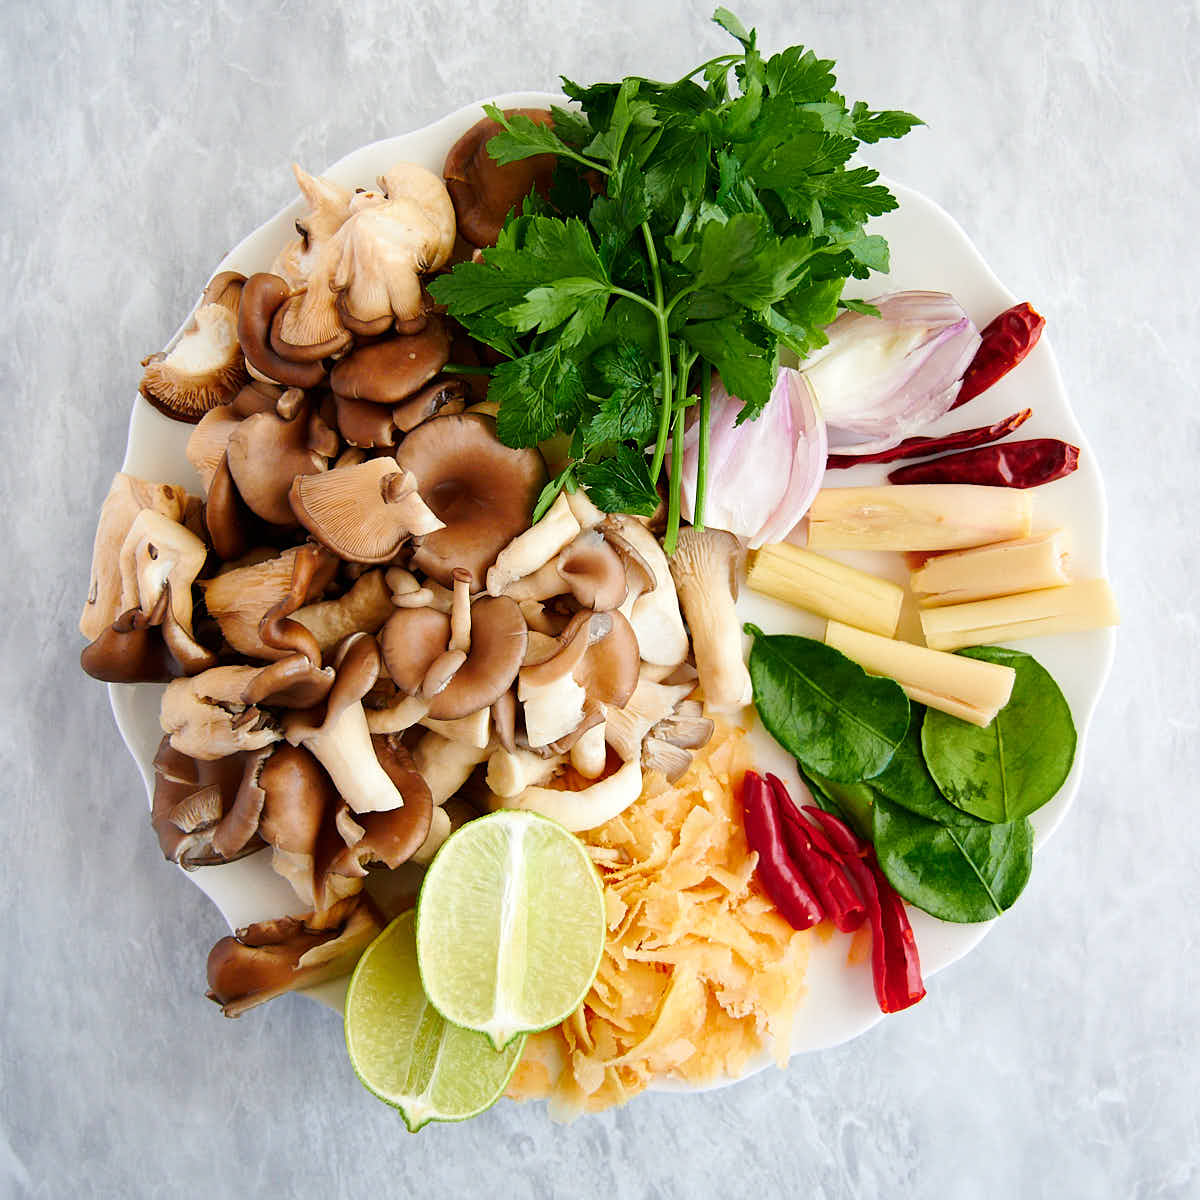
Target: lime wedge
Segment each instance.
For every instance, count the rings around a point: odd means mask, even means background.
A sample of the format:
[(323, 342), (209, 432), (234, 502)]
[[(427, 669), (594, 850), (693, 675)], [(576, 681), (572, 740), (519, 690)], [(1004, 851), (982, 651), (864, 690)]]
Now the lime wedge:
[(346, 997), (345, 1032), (350, 1061), (361, 1082), (375, 1095), (399, 1110), (412, 1133), (431, 1121), (461, 1121), (486, 1110), (500, 1097), (522, 1053), (523, 1038), (498, 1053), (483, 1035), (448, 1024), (428, 1002), (418, 972), (413, 911), (396, 918), (368, 947), (354, 970)]
[(498, 1050), (522, 1032), (544, 1029), (565, 1019), (582, 1002), (598, 969), (605, 941), (604, 901), (599, 878), (581, 842), (556, 822), (531, 812), (506, 809), (467, 823), (445, 843), (427, 872), (418, 900), (416, 942), (422, 982), (432, 1003), (449, 1022), (486, 1034)]

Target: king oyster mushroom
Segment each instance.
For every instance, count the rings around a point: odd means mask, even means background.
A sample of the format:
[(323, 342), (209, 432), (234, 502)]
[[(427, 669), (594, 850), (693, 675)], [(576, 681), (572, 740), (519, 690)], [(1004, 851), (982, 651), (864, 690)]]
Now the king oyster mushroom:
[[(502, 130), (500, 125), (490, 118), (484, 118), (471, 127), (452, 147), (446, 158), (443, 171), (454, 208), (461, 237), (476, 247), (494, 246), (507, 215), (514, 210), (519, 216), (524, 200), (536, 189), (544, 198), (548, 193), (556, 162), (554, 154), (536, 155), (506, 164), (498, 163), (487, 151), (487, 143)], [(509, 118), (519, 114), (539, 124), (552, 125), (551, 113), (542, 109), (508, 109), (504, 115)]]
[(152, 355), (141, 361), (145, 369), (139, 388), (143, 397), (167, 416), (194, 424), (208, 411), (231, 400), (247, 379), (245, 362), (237, 335), (238, 314), (245, 277), (235, 272), (221, 272), (209, 283), (188, 325), (170, 350)]

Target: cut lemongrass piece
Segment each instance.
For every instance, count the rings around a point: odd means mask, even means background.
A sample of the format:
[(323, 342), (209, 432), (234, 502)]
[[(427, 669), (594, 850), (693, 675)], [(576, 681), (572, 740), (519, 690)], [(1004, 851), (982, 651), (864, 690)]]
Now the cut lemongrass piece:
[(1066, 570), (1067, 555), (1062, 544), (1062, 530), (1053, 530), (1028, 537), (935, 556), (910, 573), (910, 587), (921, 607), (939, 607), (1066, 585), (1071, 582)]
[(904, 594), (900, 586), (823, 556), (786, 543), (765, 546), (750, 553), (747, 585), (754, 590), (824, 617), (849, 624), (888, 637), (894, 636), (899, 620)]
[(817, 549), (928, 551), (960, 549), (1029, 535), (1032, 523), (1033, 498), (1030, 492), (1018, 489), (971, 485), (914, 484), (873, 487), (821, 489), (809, 510), (808, 548)]
[(857, 663), (869, 673), (894, 679), (911, 699), (981, 727), (988, 725), (1009, 700), (1015, 679), (1015, 670), (1006, 666), (963, 657), (882, 637), (835, 621), (829, 621), (824, 641)]
[(942, 650), (952, 650), (971, 645), (993, 644), (1043, 635), (1081, 632), (1119, 624), (1119, 614), (1110, 586), (1105, 579), (1095, 579), (1021, 594), (925, 610), (920, 616), (927, 645)]

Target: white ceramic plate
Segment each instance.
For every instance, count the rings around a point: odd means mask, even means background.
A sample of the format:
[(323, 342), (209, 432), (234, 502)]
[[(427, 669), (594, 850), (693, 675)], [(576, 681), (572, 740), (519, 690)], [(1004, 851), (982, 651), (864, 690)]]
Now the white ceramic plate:
[[(1080, 467), (1074, 474), (1036, 491), (1036, 523), (1039, 528), (1062, 527), (1070, 532), (1073, 571), (1080, 579), (1105, 575), (1106, 504), (1099, 472), (1067, 399), (1046, 335), (1019, 368), (972, 403), (926, 431), (932, 434), (992, 422), (1026, 406), (1035, 410), (1021, 436), (1055, 436), (1081, 446)], [(898, 289), (941, 290), (955, 295), (980, 327), (1017, 299), (994, 276), (959, 226), (934, 203), (905, 187), (891, 185), (900, 202), (898, 210), (874, 221), (871, 228), (890, 240), (892, 267), (889, 276), (854, 284), (846, 293), (866, 297)], [(864, 1032), (879, 1020), (868, 964), (846, 966), (847, 936), (835, 934), (828, 942), (815, 941), (805, 999), (797, 1021), (793, 1052), (828, 1048)], [(1116, 635), (1109, 631), (1041, 638), (1021, 644), (1054, 674), (1069, 701), (1080, 734), (1074, 768), (1057, 797), (1032, 817), (1040, 847), (1061, 822), (1078, 791), (1088, 726), (1112, 660)], [(346, 186), (374, 186), (377, 177), (399, 160), (413, 161), (440, 173), (446, 151), (481, 115), (481, 103), (468, 106), (421, 130), (361, 147), (321, 173)], [(197, 869), (188, 876), (216, 903), (233, 929), (261, 918), (303, 910), (289, 886), (271, 870), (266, 854), (222, 866)], [(135, 397), (123, 470), (138, 476), (177, 483), (198, 494), (201, 485), (183, 452), (192, 427), (165, 419), (140, 397)], [(154, 753), (162, 735), (157, 722), (161, 685), (113, 685), (109, 690), (117, 725), (152, 794)], [(980, 942), (991, 925), (952, 925), (913, 910), (912, 919), (926, 978), (960, 958)], [(251, 273), (267, 269), (303, 209), (299, 199), (242, 240), (214, 269)], [(743, 591), (739, 608), (765, 631), (820, 635), (824, 623), (795, 609)], [(761, 766), (800, 786), (792, 760), (759, 727), (753, 733)], [(887, 467), (865, 465), (828, 474), (827, 486), (882, 483)], [(841, 555), (854, 564), (903, 581), (904, 572), (898, 555)], [(501, 107), (545, 107), (564, 98), (542, 93), (517, 93), (494, 98)], [(344, 980), (314, 990), (312, 994), (333, 1008), (341, 1008)], [(925, 1003), (937, 1003), (935, 986)], [(196, 947), (198, 960), (208, 947)]]

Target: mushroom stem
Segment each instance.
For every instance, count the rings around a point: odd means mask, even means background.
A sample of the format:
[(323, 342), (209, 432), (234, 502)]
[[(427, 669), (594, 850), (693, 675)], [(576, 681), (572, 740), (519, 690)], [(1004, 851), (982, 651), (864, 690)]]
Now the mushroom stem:
[(488, 787), (494, 795), (503, 800), (518, 796), (529, 787), (545, 783), (551, 779), (563, 761), (563, 755), (543, 757), (527, 749), (508, 750), (498, 749), (489, 757), (486, 779)]
[(588, 779), (598, 779), (602, 774), (606, 765), (607, 751), (604, 720), (581, 733), (570, 752), (570, 763), (579, 774)]
[(451, 634), (449, 644), (449, 650), (468, 654), (471, 646), (471, 618), (470, 573), (462, 568), (455, 568), (453, 572), (453, 597), (451, 613)]
[(288, 740), (297, 745), (300, 741), (322, 763), (340, 794), (355, 813), (392, 810), (403, 805), (403, 797), (380, 765), (370, 741), (370, 731), (362, 704), (357, 700), (345, 708), (330, 725), (304, 739)]
[(449, 815), (441, 807), (435, 807), (433, 811), (430, 830), (424, 842), (411, 856), (411, 860), (426, 866), (433, 858), (452, 832), (452, 825)]
[(499, 554), (487, 573), (487, 589), (490, 595), (498, 596), (506, 592), (511, 584), (536, 570), (552, 559), (580, 533), (580, 525), (569, 507), (565, 491), (556, 500), (539, 522), (512, 540)]
[(476, 766), (488, 757), (488, 749), (450, 740), (431, 730), (424, 735), (413, 750), (413, 760), (417, 770), (421, 773), (430, 789), (435, 806), (441, 806), (464, 785)]
[(388, 708), (366, 710), (366, 717), (369, 730), (374, 734), (399, 733), (421, 722), (428, 715), (429, 703), (419, 695), (404, 696)]
[(642, 772), (640, 758), (636, 757), (613, 774), (578, 792), (535, 786), (529, 787), (515, 796), (501, 799), (501, 807), (537, 812), (559, 822), (570, 832), (577, 833), (598, 827), (617, 816), (638, 799), (642, 788)]

